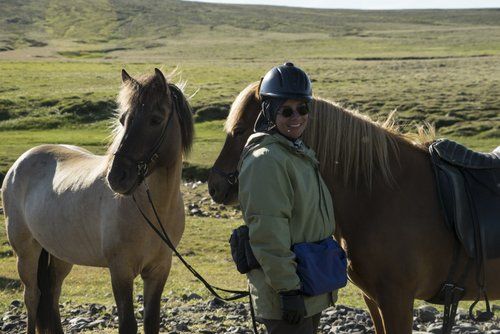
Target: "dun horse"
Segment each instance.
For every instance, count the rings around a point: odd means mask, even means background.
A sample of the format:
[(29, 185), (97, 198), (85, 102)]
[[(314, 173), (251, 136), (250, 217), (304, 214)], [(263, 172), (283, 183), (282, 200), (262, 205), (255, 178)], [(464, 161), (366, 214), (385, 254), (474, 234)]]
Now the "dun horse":
[(123, 69), (122, 74), (123, 84), (118, 98), (119, 110), (113, 140), (105, 156), (97, 156), (82, 148), (66, 145), (42, 145), (25, 152), (14, 164), (6, 175), (2, 188), (8, 238), (18, 257), (18, 271), (25, 288), (24, 295), (28, 316), (28, 333), (35, 333), (35, 328), (42, 333), (63, 333), (58, 304), (62, 283), (74, 264), (109, 268), (114, 295), (118, 309), (120, 333), (137, 333), (133, 303), (133, 279), (140, 274), (144, 282), (144, 329), (146, 333), (158, 333), (161, 295), (171, 267), (172, 253), (154, 232), (147, 226), (130, 196), (125, 196), (133, 193), (141, 209), (153, 219), (154, 215), (141, 182), (144, 177), (159, 215), (174, 244), (178, 244), (184, 229), (184, 214), (180, 188), (183, 153), (187, 153), (192, 145), (193, 129), (191, 110), (181, 91), (167, 82), (160, 70), (156, 69), (154, 75), (133, 79)]
[[(363, 291), (364, 298), (371, 314), (377, 334), (404, 334), (412, 332), (412, 313), (414, 299), (428, 300), (439, 292), (442, 283), (446, 280), (453, 256), (454, 237), (446, 228), (440, 210), (429, 153), (425, 144), (413, 141), (398, 132), (389, 122), (380, 125), (359, 114), (322, 99), (314, 99), (308, 125), (303, 139), (318, 155), (322, 175), (332, 194), (337, 225), (336, 236), (347, 252), (349, 260), (348, 271), (350, 279)], [(258, 84), (254, 83), (241, 92), (233, 104), (225, 126), (227, 134), (226, 141), (209, 177), (209, 192), (216, 202), (228, 204), (237, 202), (236, 167), (243, 147), (252, 130), (260, 108), (257, 93)], [(486, 261), (486, 283), (490, 298), (500, 299), (500, 260)], [(477, 292), (474, 270), (470, 270), (466, 283), (466, 299), (475, 299)], [(462, 250), (460, 273), (466, 262), (466, 256)]]

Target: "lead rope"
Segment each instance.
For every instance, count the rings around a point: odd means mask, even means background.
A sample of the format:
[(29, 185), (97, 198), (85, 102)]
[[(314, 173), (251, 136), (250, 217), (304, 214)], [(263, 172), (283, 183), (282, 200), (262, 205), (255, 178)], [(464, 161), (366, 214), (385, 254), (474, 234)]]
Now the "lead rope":
[[(149, 188), (144, 179), (148, 200), (153, 211), (161, 231), (152, 223), (140, 207), (134, 195), (132, 193), (132, 198), (138, 210), (150, 227), (165, 243), (170, 248), (189, 271), (201, 282), (202, 282), (209, 292), (218, 299), (226, 301), (233, 301), (249, 296), (249, 301), (254, 334), (258, 334), (258, 333), (253, 304), (249, 291), (244, 291), (220, 288), (212, 285), (205, 280), (181, 255), (173, 244), (165, 230), (152, 200)], [(215, 290), (231, 293), (234, 295), (227, 297), (221, 297)]]

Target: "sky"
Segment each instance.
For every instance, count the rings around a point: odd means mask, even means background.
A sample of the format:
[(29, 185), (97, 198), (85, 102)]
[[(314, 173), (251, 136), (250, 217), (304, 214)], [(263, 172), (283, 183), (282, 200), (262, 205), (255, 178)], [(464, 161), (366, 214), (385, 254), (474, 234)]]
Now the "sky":
[(248, 0), (196, 0), (196, 1), (216, 3), (245, 4), (258, 4), (284, 6), (314, 8), (333, 8), (356, 9), (411, 9), (440, 8), (444, 9), (449, 8), (500, 8), (500, 0), (443, 0), (439, 1), (433, 0), (345, 0), (257, 0), (252, 1)]

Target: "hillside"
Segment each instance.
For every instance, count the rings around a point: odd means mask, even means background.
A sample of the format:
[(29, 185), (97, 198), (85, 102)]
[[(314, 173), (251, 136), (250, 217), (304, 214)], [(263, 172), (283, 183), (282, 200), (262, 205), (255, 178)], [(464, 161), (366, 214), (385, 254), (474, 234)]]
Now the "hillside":
[(37, 0), (3, 0), (0, 4), (0, 80), (0, 130), (66, 127), (105, 121), (112, 115), (120, 82), (120, 69), (125, 68), (134, 75), (152, 70), (154, 66), (161, 67), (167, 72), (179, 65), (182, 75), (175, 80), (188, 80), (187, 94), (197, 93), (190, 101), (199, 113), (198, 121), (224, 116), (237, 93), (249, 83), (259, 79), (270, 67), (286, 60), (294, 61), (311, 75), (316, 94), (337, 101), (380, 119), (396, 108), (401, 123), (420, 124), (424, 121), (434, 124), (442, 135), (500, 138), (500, 9), (464, 10), (420, 10), (386, 11), (325, 10), (261, 6), (223, 5), (166, 0)]
[(71, 40), (81, 44), (92, 43), (122, 42), (129, 46), (155, 46), (155, 41), (179, 36), (197, 26), (205, 30), (212, 30), (217, 27), (222, 26), (253, 31), (287, 33), (325, 33), (331, 36), (369, 36), (373, 34), (382, 37), (390, 31), (403, 33), (413, 29), (440, 30), (446, 35), (455, 30), (496, 28), (500, 27), (500, 10), (445, 10), (379, 11), (325, 10), (261, 6), (223, 5), (187, 2), (175, 0), (78, 0), (74, 1), (56, 0), (3, 0), (0, 6), (0, 50), (7, 50), (27, 46), (41, 47), (54, 40)]

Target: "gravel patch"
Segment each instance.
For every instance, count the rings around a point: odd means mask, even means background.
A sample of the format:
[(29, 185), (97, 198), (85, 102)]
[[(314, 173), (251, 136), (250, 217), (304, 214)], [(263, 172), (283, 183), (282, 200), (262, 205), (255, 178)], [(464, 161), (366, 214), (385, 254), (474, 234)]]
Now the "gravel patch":
[[(163, 298), (161, 313), (161, 332), (170, 334), (191, 333), (217, 334), (228, 333), (252, 333), (250, 312), (247, 303), (231, 302), (225, 302), (217, 299), (203, 300), (195, 293), (178, 298), (168, 297)], [(62, 322), (65, 333), (76, 333), (107, 328), (118, 329), (118, 320), (116, 308), (98, 304), (92, 304), (76, 305), (68, 303), (61, 305)], [(324, 310), (320, 322), (319, 333), (323, 334), (332, 333), (344, 333), (365, 334), (374, 333), (373, 324), (368, 313), (363, 310), (341, 305)], [(423, 306), (414, 310), (414, 318), (413, 333), (440, 333), (442, 316), (433, 306)], [(460, 309), (456, 318), (456, 324), (452, 333), (471, 334), (479, 333), (494, 334), (500, 334), (500, 321), (496, 319), (485, 323), (478, 323), (471, 320), (465, 310)], [(22, 302), (16, 300), (11, 303), (9, 310), (2, 315), (0, 321), (0, 331), (7, 334), (24, 333), (26, 329), (26, 316), (24, 306)], [(142, 324), (143, 308), (139, 306), (136, 310), (136, 317), (140, 326)], [(265, 333), (264, 326), (259, 326), (259, 333)], [(137, 301), (142, 299), (139, 294)]]

